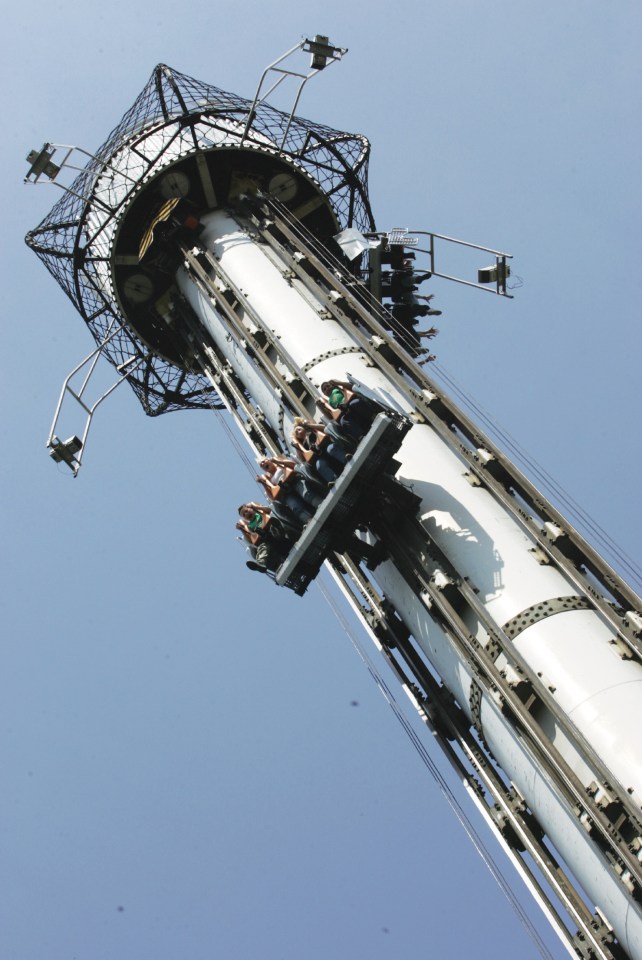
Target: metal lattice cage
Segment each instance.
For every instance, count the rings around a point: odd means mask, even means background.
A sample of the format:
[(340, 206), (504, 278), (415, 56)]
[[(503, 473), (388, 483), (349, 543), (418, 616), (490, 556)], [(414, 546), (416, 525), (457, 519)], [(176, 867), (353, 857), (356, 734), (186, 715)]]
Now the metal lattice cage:
[(314, 183), (326, 199), (340, 228), (352, 226), (368, 231), (374, 227), (367, 191), (369, 144), (365, 137), (341, 132), (291, 116), (267, 104), (257, 104), (198, 81), (161, 64), (156, 67), (144, 89), (105, 142), (89, 160), (42, 222), (27, 234), (26, 240), (80, 312), (98, 345), (107, 340), (102, 353), (116, 368), (137, 356), (141, 362), (128, 379), (147, 414), (156, 415), (170, 410), (218, 406), (217, 398), (211, 384), (193, 367), (186, 355), (184, 366), (150, 348), (128, 323), (113, 285), (112, 268), (118, 231), (125, 212), (145, 188), (163, 169), (199, 151), (209, 156), (222, 148), (250, 151), (282, 159)]

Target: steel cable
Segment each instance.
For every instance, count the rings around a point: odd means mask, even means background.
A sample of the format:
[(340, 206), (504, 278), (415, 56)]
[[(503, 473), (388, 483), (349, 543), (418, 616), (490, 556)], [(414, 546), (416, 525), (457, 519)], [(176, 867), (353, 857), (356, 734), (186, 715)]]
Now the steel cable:
[(597, 542), (611, 554), (637, 583), (642, 587), (642, 571), (638, 565), (580, 505), (564, 489), (552, 476), (549, 472), (536, 461), (494, 417), (482, 408), (478, 402), (464, 391), (442, 364), (438, 363), (433, 368), (438, 375), (460, 399), (460, 400), (482, 420), (490, 431), (510, 449), (516, 459), (528, 468), (532, 474), (540, 480), (546, 492), (556, 497), (570, 513), (574, 520), (595, 538)]
[(390, 689), (368, 655), (362, 643), (344, 616), (324, 579), (325, 574), (321, 574), (317, 581), (320, 590), (357, 653), (362, 660), (403, 729), (479, 855), (540, 954), (546, 960), (554, 959), (510, 885), (433, 760), (416, 732), (411, 725)]

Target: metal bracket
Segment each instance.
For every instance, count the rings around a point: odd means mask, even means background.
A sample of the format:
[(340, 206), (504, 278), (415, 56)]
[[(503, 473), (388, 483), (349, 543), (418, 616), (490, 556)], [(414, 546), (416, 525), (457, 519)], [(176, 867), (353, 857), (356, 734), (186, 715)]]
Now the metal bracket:
[[(65, 379), (55, 411), (52, 424), (46, 445), (53, 460), (58, 463), (62, 462), (69, 466), (74, 476), (78, 474), (80, 468), (88, 434), (94, 414), (98, 406), (123, 382), (138, 368), (145, 358), (140, 355), (132, 356), (117, 367), (121, 376), (91, 404), (87, 403), (84, 398), (88, 386), (104, 348), (123, 328), (119, 325), (103, 340), (101, 344), (77, 365)], [(86, 416), (85, 425), (80, 437), (73, 435), (63, 442), (55, 433), (60, 416), (64, 399), (69, 393), (85, 412)], [(80, 375), (83, 380), (77, 389), (71, 386), (72, 381)]]
[(474, 728), (482, 739), (484, 737), (482, 728), (481, 715), (481, 709), (483, 694), (482, 688), (474, 678), (471, 684), (469, 699), (469, 704)]
[(558, 613), (575, 610), (590, 609), (591, 605), (587, 598), (579, 596), (569, 596), (556, 598), (533, 605), (524, 610), (503, 625), (502, 630), (512, 640), (534, 623)]
[[(101, 169), (110, 171), (113, 176), (121, 177), (135, 186), (137, 181), (123, 171), (112, 167), (109, 162), (77, 146), (64, 144), (45, 143), (39, 151), (35, 149), (30, 152), (26, 159), (30, 163), (30, 167), (24, 179), (24, 183), (38, 185), (45, 183), (53, 184), (72, 196), (86, 202), (90, 200), (90, 193), (84, 195), (78, 193), (68, 185), (57, 181), (59, 173), (63, 170), (72, 171), (72, 178), (75, 182), (78, 174), (86, 171), (88, 165), (79, 166), (75, 160), (71, 162), (72, 155), (76, 152), (100, 165)], [(112, 208), (101, 200), (95, 191), (91, 195), (92, 202), (111, 214)]]
[[(509, 298), (514, 296), (507, 292), (507, 281), (511, 274), (510, 266), (507, 261), (512, 259), (512, 255), (504, 252), (430, 231), (411, 230), (407, 228), (395, 227), (387, 232), (365, 235), (373, 239), (385, 239), (388, 245), (412, 249), (429, 256), (425, 272), (432, 276), (450, 280), (464, 285)], [(446, 273), (439, 272), (436, 267), (436, 241), (442, 241), (442, 246), (447, 243), (487, 253), (494, 256), (495, 262), (490, 266), (477, 270), (477, 283)], [(427, 249), (419, 247), (419, 239), (423, 235), (430, 241)], [(420, 266), (414, 267), (419, 274), (424, 271)], [(515, 285), (522, 285), (520, 280)]]
[[(300, 80), (279, 149), (282, 151), (305, 84), (327, 66), (341, 59), (348, 50), (330, 44), (327, 36), (317, 35), (312, 39), (304, 38), (298, 43), (266, 67), (260, 79), (252, 105), (250, 109), (240, 143), (241, 147), (247, 138), (256, 114), (257, 106), (265, 102), (287, 77), (294, 77)], [(311, 54), (310, 73), (305, 73), (284, 68), (281, 64), (300, 49)], [(262, 93), (262, 88), (267, 76), (271, 72), (280, 75), (266, 92)]]
[(362, 354), (364, 350), (359, 346), (345, 346), (343, 347), (331, 350), (316, 356), (304, 364), (301, 369), (305, 373), (321, 362), (336, 356), (340, 356), (350, 354)]

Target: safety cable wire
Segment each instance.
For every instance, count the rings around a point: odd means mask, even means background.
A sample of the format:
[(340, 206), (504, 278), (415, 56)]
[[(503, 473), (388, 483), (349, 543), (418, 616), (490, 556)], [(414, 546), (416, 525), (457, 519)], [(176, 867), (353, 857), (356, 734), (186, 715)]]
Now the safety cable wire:
[(485, 411), (472, 397), (468, 396), (441, 364), (437, 364), (435, 368), (441, 379), (447, 382), (453, 391), (457, 393), (464, 403), (480, 417), (495, 434), (515, 453), (516, 457), (529, 467), (542, 481), (550, 491), (556, 494), (574, 516), (578, 520), (598, 538), (603, 546), (608, 548), (637, 580), (641, 580), (642, 572), (633, 559), (628, 556), (610, 537), (557, 482), (501, 425), (497, 420)]
[(564, 489), (547, 470), (532, 457), (504, 427), (458, 384), (452, 375), (440, 362), (433, 367), (439, 378), (443, 380), (468, 408), (474, 412), (486, 425), (491, 433), (495, 434), (511, 451), (517, 460), (526, 466), (541, 482), (546, 492), (556, 496), (577, 522), (594, 536), (597, 542), (611, 554), (637, 583), (642, 587), (642, 570), (637, 564), (582, 507)]
[[(256, 461), (251, 459), (246, 446), (241, 441), (238, 436), (236, 431), (232, 429), (232, 422), (233, 418), (226, 406), (221, 406), (219, 401), (217, 401), (214, 389), (212, 398), (208, 403), (206, 400), (206, 408), (212, 410), (223, 430), (245, 467), (247, 472), (255, 479), (256, 475)], [(192, 362), (192, 355), (181, 350), (179, 356), (185, 363)], [(205, 371), (202, 367), (205, 376)]]
[(546, 960), (555, 960), (512, 888), (443, 776), (391, 691), (337, 604), (336, 599), (324, 581), (326, 574), (322, 573), (317, 579), (319, 589), (357, 653), (364, 663), (379, 689), (441, 792), (445, 798), (463, 829), (540, 954)]
[(240, 457), (247, 471), (251, 474), (253, 479), (256, 474), (256, 462), (251, 459), (246, 446), (239, 441), (236, 431), (233, 430), (229, 420), (229, 416), (226, 416), (227, 412), (218, 410), (218, 420), (237, 453)]

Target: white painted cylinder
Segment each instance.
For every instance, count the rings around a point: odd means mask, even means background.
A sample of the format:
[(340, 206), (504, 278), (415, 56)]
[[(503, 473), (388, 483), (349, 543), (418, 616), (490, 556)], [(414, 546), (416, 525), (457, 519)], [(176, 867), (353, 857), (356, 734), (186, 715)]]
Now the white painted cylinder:
[[(533, 552), (534, 543), (507, 510), (483, 487), (471, 485), (466, 479), (466, 464), (429, 425), (415, 424), (395, 457), (402, 463), (397, 477), (421, 498), (421, 516), (426, 530), (457, 570), (478, 592), (478, 598), (499, 628), (532, 605), (577, 593), (569, 578), (552, 566), (540, 565)], [(621, 788), (642, 798), (642, 666), (620, 658), (612, 632), (591, 609), (557, 613), (522, 630), (514, 645), (529, 666), (533, 684), (547, 687), (571, 722), (597, 754)], [(409, 414), (412, 410), (395, 385), (359, 351), (349, 331), (324, 314), (324, 306), (298, 282), (284, 277), (286, 266), (272, 250), (252, 239), (233, 217), (219, 210), (204, 217), (205, 230), (201, 238), (219, 260), (223, 270), (294, 361), (316, 385), (332, 377), (343, 379), (349, 374), (367, 386), (383, 402)], [(584, 889), (601, 910), (632, 957), (642, 960), (642, 912), (626, 893), (601, 854), (491, 699), (483, 698), (481, 712), (484, 734), (490, 749), (522, 795)], [(415, 595), (391, 561), (380, 564), (373, 576), (383, 593), (391, 601), (449, 690), (470, 719), (471, 673), (467, 664), (431, 617), (425, 603)], [(280, 428), (279, 404), (254, 363), (230, 339), (212, 304), (182, 270), (178, 277), (180, 288), (275, 430)], [(550, 737), (586, 787), (593, 776), (572, 743), (549, 723)]]

